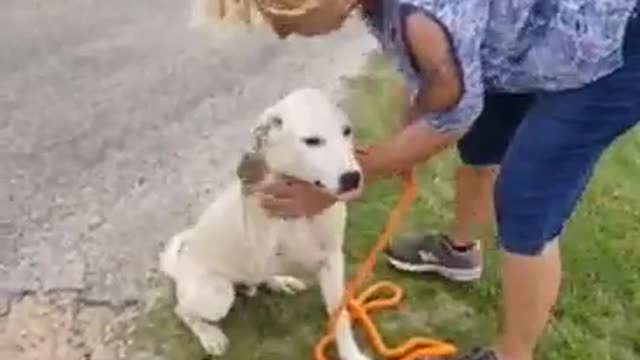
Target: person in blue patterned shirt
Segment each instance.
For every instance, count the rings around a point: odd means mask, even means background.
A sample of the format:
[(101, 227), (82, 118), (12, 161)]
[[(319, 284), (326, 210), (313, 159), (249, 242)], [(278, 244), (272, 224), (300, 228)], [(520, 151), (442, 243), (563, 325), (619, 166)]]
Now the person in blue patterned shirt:
[[(491, 348), (479, 348), (459, 357), (463, 359), (530, 360), (557, 298), (561, 275), (560, 255), (557, 240), (583, 192), (603, 151), (640, 120), (640, 22), (636, 0), (256, 0), (259, 9), (280, 37), (296, 34), (307, 36), (322, 35), (339, 28), (348, 16), (357, 8), (370, 30), (406, 81), (407, 105), (402, 114), (406, 127), (374, 146), (369, 155), (358, 155), (367, 183), (412, 167), (457, 144), (463, 163), (456, 188), (456, 215), (450, 234), (431, 234), (400, 239), (389, 249), (388, 260), (401, 271), (436, 272), (452, 280), (469, 281), (481, 276), (480, 246), (469, 237), (468, 230), (475, 212), (482, 208), (482, 197), (491, 192), (493, 175), (500, 166), (494, 193), (503, 289), (503, 321), (499, 335)], [(289, 217), (313, 216), (336, 201), (311, 184), (288, 180), (267, 187), (262, 204), (276, 216)]]

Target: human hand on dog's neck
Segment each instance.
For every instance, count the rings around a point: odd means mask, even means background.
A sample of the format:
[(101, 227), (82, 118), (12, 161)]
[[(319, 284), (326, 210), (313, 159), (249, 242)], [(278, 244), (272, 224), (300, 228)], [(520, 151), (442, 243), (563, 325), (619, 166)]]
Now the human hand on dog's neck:
[(259, 191), (261, 198), (261, 204), (272, 216), (286, 219), (290, 218), (311, 217), (316, 215), (335, 204), (338, 200), (329, 194), (304, 181), (287, 177), (282, 177), (273, 182), (267, 184)]
[(241, 160), (236, 170), (236, 174), (241, 182), (244, 196), (258, 196), (262, 205), (273, 217), (286, 218), (311, 217), (330, 207), (337, 202), (336, 198), (307, 182), (284, 175), (271, 172), (267, 166), (263, 155), (258, 152), (246, 152)]

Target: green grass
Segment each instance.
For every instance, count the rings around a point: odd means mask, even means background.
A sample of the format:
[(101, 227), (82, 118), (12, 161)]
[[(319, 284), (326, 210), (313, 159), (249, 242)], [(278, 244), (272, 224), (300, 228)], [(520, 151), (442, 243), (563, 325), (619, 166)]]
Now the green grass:
[[(541, 344), (539, 358), (544, 360), (591, 359), (631, 360), (640, 358), (640, 187), (640, 132), (636, 130), (623, 137), (604, 157), (579, 209), (569, 224), (562, 242), (565, 276), (560, 300), (552, 322)], [(463, 349), (490, 342), (496, 331), (499, 286), (496, 251), (492, 241), (488, 241), (485, 277), (475, 285), (453, 285), (431, 277), (402, 275), (391, 270), (381, 261), (377, 267), (376, 279), (391, 279), (403, 285), (407, 292), (405, 302), (399, 310), (376, 316), (377, 322), (391, 344), (416, 334), (452, 340)], [(233, 345), (224, 359), (239, 360), (269, 360), (308, 359), (312, 345), (317, 339), (325, 319), (320, 294), (314, 289), (300, 296), (290, 297), (269, 295), (251, 299), (240, 299), (224, 325)], [(365, 73), (347, 81), (351, 92), (345, 105), (357, 126), (358, 137), (365, 142), (380, 138), (393, 125), (389, 121), (398, 109), (398, 80), (379, 57), (373, 57)], [(458, 160), (452, 151), (419, 168), (420, 188), (418, 198), (401, 231), (414, 231), (445, 228), (451, 217), (452, 175)], [(400, 192), (400, 185), (393, 180), (376, 184), (368, 189), (363, 199), (353, 206), (350, 213), (346, 247), (350, 270), (364, 257)], [(175, 360), (200, 359), (204, 354), (171, 312), (171, 305), (163, 302), (144, 318), (135, 338), (137, 346)]]

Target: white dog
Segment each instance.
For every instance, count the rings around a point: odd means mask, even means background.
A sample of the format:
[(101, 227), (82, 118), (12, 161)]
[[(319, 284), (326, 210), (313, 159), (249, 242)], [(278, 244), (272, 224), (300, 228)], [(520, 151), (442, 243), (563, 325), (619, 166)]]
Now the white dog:
[[(240, 176), (208, 207), (195, 226), (174, 236), (161, 255), (161, 269), (175, 281), (177, 299), (176, 314), (187, 324), (210, 354), (221, 356), (225, 351), (229, 341), (216, 323), (226, 316), (232, 305), (235, 295), (235, 285), (244, 285), (252, 289), (263, 283), (272, 290), (294, 293), (306, 289), (306, 284), (286, 270), (295, 267), (313, 275), (318, 280), (328, 312), (332, 312), (342, 299), (344, 283), (344, 260), (342, 248), (347, 212), (344, 202), (339, 202), (318, 215), (310, 218), (283, 220), (269, 215), (261, 206), (258, 197), (249, 190), (255, 185), (268, 183), (280, 174), (304, 180), (345, 201), (359, 192), (362, 182), (361, 170), (354, 156), (350, 125), (347, 116), (320, 91), (312, 89), (301, 89), (290, 94), (265, 111), (254, 130), (255, 142), (254, 151), (246, 155), (239, 169)], [(349, 316), (345, 311), (339, 319), (336, 329), (336, 339), (339, 356), (345, 360), (365, 360), (353, 337)]]

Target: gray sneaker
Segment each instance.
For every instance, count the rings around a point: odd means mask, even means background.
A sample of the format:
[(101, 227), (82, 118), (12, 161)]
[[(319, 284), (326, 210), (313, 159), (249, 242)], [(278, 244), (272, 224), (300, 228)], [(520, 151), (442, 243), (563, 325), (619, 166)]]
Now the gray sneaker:
[(437, 234), (411, 236), (395, 240), (387, 250), (387, 259), (392, 266), (400, 271), (419, 273), (436, 273), (450, 280), (461, 282), (467, 282), (479, 279), (482, 273), (482, 256), (480, 243), (476, 241), (470, 249), (463, 251), (454, 250), (447, 235)]

